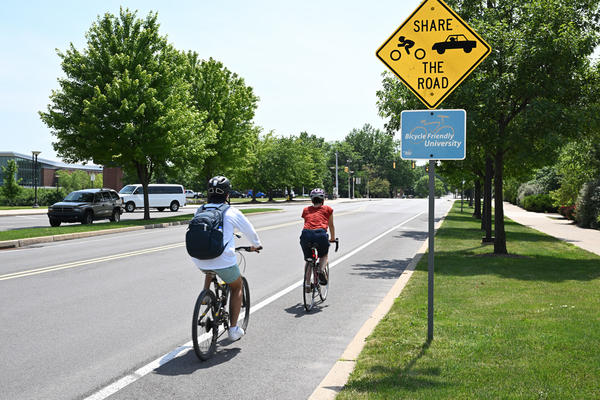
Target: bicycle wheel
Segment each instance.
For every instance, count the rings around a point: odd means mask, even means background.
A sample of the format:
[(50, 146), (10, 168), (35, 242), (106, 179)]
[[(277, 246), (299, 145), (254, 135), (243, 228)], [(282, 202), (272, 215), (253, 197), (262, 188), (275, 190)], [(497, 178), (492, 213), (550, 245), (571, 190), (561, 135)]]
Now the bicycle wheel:
[(242, 276), (243, 287), (242, 288), (242, 302), (240, 312), (238, 319), (238, 323), (245, 332), (248, 325), (250, 314), (250, 297), (249, 286), (246, 278)]
[(315, 278), (315, 276), (312, 263), (307, 262), (305, 266), (304, 275), (304, 285), (302, 285), (304, 305), (306, 311), (310, 311), (315, 304), (315, 300), (318, 295), (317, 288), (318, 282)]
[(324, 266), (323, 271), (327, 280), (327, 284), (325, 285), (319, 285), (318, 290), (319, 288), (319, 294), (321, 301), (325, 301), (327, 297), (329, 286), (330, 277), (329, 274), (329, 264), (327, 263), (325, 267)]
[(216, 299), (214, 294), (208, 290), (203, 290), (200, 294), (196, 302), (193, 315), (192, 332), (193, 346), (196, 354), (200, 360), (204, 361), (210, 358), (216, 349), (216, 344), (218, 333), (218, 324), (215, 317), (216, 309)]

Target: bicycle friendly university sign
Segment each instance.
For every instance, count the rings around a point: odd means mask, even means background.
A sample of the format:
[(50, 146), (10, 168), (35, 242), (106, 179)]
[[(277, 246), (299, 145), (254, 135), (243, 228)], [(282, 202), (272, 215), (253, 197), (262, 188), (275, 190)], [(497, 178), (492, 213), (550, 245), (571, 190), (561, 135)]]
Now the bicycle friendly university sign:
[(434, 109), (491, 53), (491, 48), (475, 31), (441, 0), (425, 0), (387, 40), (376, 52), (377, 57), (430, 109)]
[(401, 113), (401, 158), (412, 160), (420, 159), (435, 160), (464, 160), (466, 155), (466, 110), (408, 110)]

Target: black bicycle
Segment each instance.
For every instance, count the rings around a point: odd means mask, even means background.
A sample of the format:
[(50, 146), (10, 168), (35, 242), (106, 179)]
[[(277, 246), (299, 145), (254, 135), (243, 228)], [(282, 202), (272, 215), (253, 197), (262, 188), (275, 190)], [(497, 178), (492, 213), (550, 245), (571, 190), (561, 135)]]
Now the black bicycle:
[[(202, 271), (212, 276), (211, 287), (202, 291), (198, 297), (193, 311), (192, 333), (193, 347), (198, 358), (203, 361), (207, 360), (214, 354), (218, 338), (229, 329), (229, 309), (227, 306), (229, 302), (230, 292), (230, 286), (226, 283), (218, 278), (215, 271), (210, 270)], [(250, 315), (250, 295), (248, 283), (245, 277), (242, 274), (242, 302), (237, 324), (246, 332)], [(242, 246), (234, 248), (238, 254), (238, 264), (242, 273), (245, 272), (245, 258), (241, 252), (243, 250), (248, 252), (252, 251), (250, 246)], [(263, 249), (260, 246), (257, 250)]]
[[(329, 263), (323, 267), (323, 273), (327, 282), (325, 285), (320, 283), (319, 274), (320, 271), (319, 262), (317, 258), (317, 247), (315, 243), (309, 243), (311, 250), (311, 258), (307, 258), (304, 271), (303, 297), (305, 310), (309, 311), (314, 307), (317, 302), (318, 297), (323, 302), (326, 300), (328, 293), (330, 279), (329, 272)], [(335, 250), (337, 253), (339, 246), (339, 239), (335, 238)]]

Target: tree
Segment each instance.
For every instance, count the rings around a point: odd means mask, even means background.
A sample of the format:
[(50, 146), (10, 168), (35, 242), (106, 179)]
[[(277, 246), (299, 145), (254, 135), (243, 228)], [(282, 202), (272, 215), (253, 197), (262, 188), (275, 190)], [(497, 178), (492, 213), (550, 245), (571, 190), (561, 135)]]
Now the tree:
[[(197, 135), (207, 138), (206, 145), (207, 156), (191, 164), (206, 181), (218, 173), (225, 173), (237, 165), (246, 155), (252, 144), (258, 136), (259, 131), (252, 122), (257, 108), (258, 97), (254, 93), (252, 87), (246, 85), (243, 78), (227, 69), (222, 63), (211, 58), (207, 60), (200, 60), (198, 54), (190, 51), (187, 55), (188, 61), (188, 67), (186, 75), (191, 82), (192, 103), (199, 112), (206, 113), (206, 123), (193, 133)], [(205, 142), (201, 141), (202, 146), (200, 150), (203, 151)]]
[(102, 165), (118, 165), (130, 172), (135, 172), (144, 189), (145, 206), (144, 219), (150, 219), (147, 187), (156, 168), (164, 168), (171, 163), (181, 162), (180, 155), (190, 149), (200, 149), (203, 139), (188, 134), (198, 130), (204, 116), (190, 105), (189, 86), (183, 77), (187, 59), (167, 42), (166, 37), (160, 35), (157, 14), (152, 12), (143, 20), (137, 19), (136, 13), (121, 9), (118, 17), (108, 13), (94, 22), (86, 35), (88, 45), (80, 52), (72, 43), (66, 52), (58, 52), (66, 77), (58, 80), (61, 89), (52, 92), (47, 112), (40, 112), (41, 117), (57, 139), (52, 145), (59, 155), (70, 162), (85, 162), (89, 160)]
[(15, 201), (21, 190), (21, 186), (19, 185), (20, 179), (18, 181), (16, 177), (17, 176), (18, 168), (17, 163), (13, 160), (8, 160), (6, 167), (2, 166), (3, 178), (4, 182), (2, 187), (0, 189), (0, 194), (7, 199), (8, 205), (13, 205)]

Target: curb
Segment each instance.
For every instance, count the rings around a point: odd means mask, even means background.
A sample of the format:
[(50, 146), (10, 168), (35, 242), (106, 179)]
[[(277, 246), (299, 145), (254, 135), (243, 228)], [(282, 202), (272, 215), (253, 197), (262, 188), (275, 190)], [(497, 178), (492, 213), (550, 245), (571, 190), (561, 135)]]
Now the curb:
[[(0, 241), (0, 250), (4, 249), (24, 247), (36, 244), (61, 241), (75, 239), (118, 233), (148, 229), (165, 228), (170, 226), (185, 225), (189, 224), (189, 220), (179, 221), (135, 226), (94, 231), (73, 233), (38, 237)], [(251, 213), (247, 216), (271, 213), (282, 212), (284, 210), (278, 210), (274, 211), (267, 211)]]
[[(428, 248), (428, 239), (426, 239), (409, 264), (377, 307), (360, 329), (329, 372), (310, 396), (309, 400), (333, 400), (346, 384), (350, 375), (353, 371), (356, 365), (356, 361), (364, 346), (368, 337), (373, 331), (379, 322), (390, 310), (395, 300), (400, 294), (410, 279), (419, 261), (426, 252)], [(450, 207), (446, 213), (433, 228), (436, 233), (452, 207)]]

